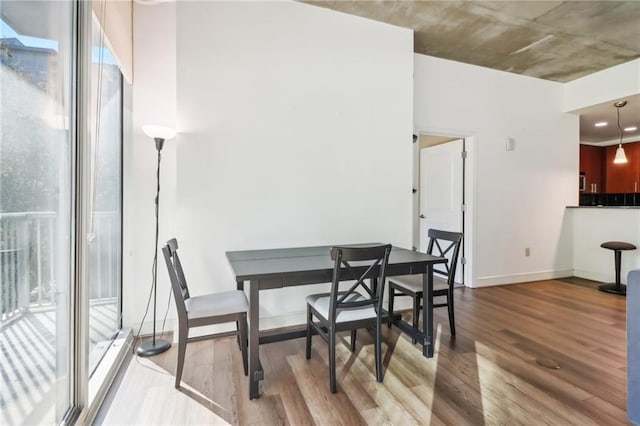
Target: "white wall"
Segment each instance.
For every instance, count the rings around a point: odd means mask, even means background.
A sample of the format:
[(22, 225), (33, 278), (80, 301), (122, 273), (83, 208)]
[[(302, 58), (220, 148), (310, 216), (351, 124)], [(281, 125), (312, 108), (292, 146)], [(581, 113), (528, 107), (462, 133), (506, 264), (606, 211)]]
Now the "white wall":
[[(224, 251), (230, 250), (379, 241), (411, 247), (411, 163), (413, 40), (412, 31), (295, 2), (186, 2), (177, 4), (177, 96), (178, 124), (177, 203), (176, 228), (192, 294), (236, 288)], [(280, 325), (295, 319), (281, 317), (293, 314), (300, 323), (305, 306), (303, 295), (318, 287), (261, 293), (261, 317), (273, 319), (262, 322), (263, 326)]]
[[(156, 171), (157, 152), (154, 141), (142, 133), (141, 127), (145, 124), (158, 124), (175, 127), (176, 123), (176, 60), (175, 3), (165, 3), (154, 5), (143, 5), (134, 1), (134, 83), (132, 87), (132, 131), (124, 140), (124, 198), (123, 279), (123, 325), (137, 331), (146, 306), (152, 281), (152, 266), (154, 250)], [(176, 171), (177, 157), (176, 140), (168, 140), (162, 149), (160, 209), (160, 244), (175, 234), (176, 200)], [(161, 251), (159, 252), (158, 273), (158, 308), (159, 328), (166, 310), (170, 286)], [(152, 305), (142, 330), (143, 334), (151, 332)], [(172, 303), (169, 308), (173, 313), (174, 307)]]
[(640, 59), (636, 59), (586, 76), (564, 84), (564, 111), (574, 111), (579, 109), (625, 97), (635, 95), (640, 93)]
[[(163, 149), (160, 242), (177, 235), (193, 294), (231, 288), (235, 285), (223, 252), (236, 249), (379, 240), (407, 247), (411, 246), (411, 130), (470, 137), (473, 142), (469, 162), (475, 194), (471, 201), (474, 223), (474, 287), (572, 274), (571, 224), (565, 218), (565, 205), (577, 205), (578, 117), (563, 113), (563, 88), (560, 84), (420, 55), (412, 55), (412, 33), (407, 30), (295, 2), (186, 2), (143, 5), (134, 2), (134, 139), (125, 148), (124, 326), (138, 327), (146, 303), (151, 277), (155, 159), (153, 144), (139, 130), (143, 123), (176, 124), (180, 134)], [(276, 317), (303, 311), (303, 291), (264, 293), (261, 316)], [(158, 317), (163, 315), (170, 287), (160, 258)], [(515, 151), (505, 152), (505, 138), (515, 138)], [(357, 193), (345, 196), (342, 185)], [(531, 257), (524, 257), (524, 247), (531, 247)], [(282, 325), (282, 318), (274, 318), (270, 325)]]
[[(473, 233), (472, 261), (473, 268), (472, 287), (518, 282), (572, 275), (571, 227), (565, 213), (565, 205), (577, 205), (579, 120), (577, 116), (563, 113), (563, 89), (562, 84), (421, 55), (415, 55), (414, 122), (418, 131), (473, 137), (474, 149), (469, 158), (475, 195), (468, 202), (472, 203)], [(505, 151), (506, 138), (515, 138), (515, 151)], [(525, 247), (530, 247), (531, 255), (525, 258)]]
[[(569, 213), (572, 218), (573, 230), (574, 262), (574, 275), (580, 277), (607, 283), (615, 282), (614, 251), (599, 247), (605, 241), (621, 241), (630, 243), (640, 247), (640, 210), (636, 209), (596, 208), (580, 208), (578, 209), (570, 209)], [(623, 251), (621, 255), (621, 283), (626, 283), (629, 270), (640, 268), (640, 250)]]

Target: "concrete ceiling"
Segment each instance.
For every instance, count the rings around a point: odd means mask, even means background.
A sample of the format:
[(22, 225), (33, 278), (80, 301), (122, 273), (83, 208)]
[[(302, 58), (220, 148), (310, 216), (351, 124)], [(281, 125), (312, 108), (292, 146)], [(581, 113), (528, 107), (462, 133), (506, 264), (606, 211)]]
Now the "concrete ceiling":
[[(584, 76), (640, 57), (640, 1), (423, 1), (353, 0), (325, 1), (301, 0), (306, 3), (411, 29), (414, 31), (414, 52), (558, 82), (568, 82)], [(616, 123), (616, 110), (611, 101), (575, 112), (580, 114), (580, 141), (605, 144), (620, 138)], [(625, 99), (630, 103), (620, 111), (622, 127), (635, 125), (640, 129), (640, 95)], [(624, 133), (624, 138), (640, 139), (640, 130)], [(597, 121), (608, 121), (607, 127), (594, 127)]]
[(306, 3), (384, 22), (414, 30), (414, 52), (559, 82), (567, 82), (603, 69), (640, 57), (640, 1), (418, 1), (358, 0), (318, 1), (311, 0)]

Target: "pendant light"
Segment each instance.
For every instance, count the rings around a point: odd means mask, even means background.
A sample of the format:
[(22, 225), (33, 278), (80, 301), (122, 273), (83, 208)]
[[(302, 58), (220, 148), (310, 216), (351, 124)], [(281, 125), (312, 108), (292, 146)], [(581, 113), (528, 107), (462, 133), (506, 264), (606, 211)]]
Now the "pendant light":
[(619, 132), (619, 145), (616, 151), (615, 157), (614, 158), (613, 163), (618, 164), (627, 163), (627, 158), (623, 147), (622, 146), (622, 129), (620, 125), (620, 108), (624, 107), (628, 103), (625, 101), (613, 103), (617, 111), (617, 125)]

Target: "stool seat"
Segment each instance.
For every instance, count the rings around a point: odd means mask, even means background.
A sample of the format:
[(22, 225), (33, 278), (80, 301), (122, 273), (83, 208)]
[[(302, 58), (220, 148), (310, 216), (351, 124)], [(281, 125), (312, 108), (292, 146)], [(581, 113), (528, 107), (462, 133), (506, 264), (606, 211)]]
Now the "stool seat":
[(604, 248), (612, 250), (634, 250), (638, 247), (630, 243), (617, 241), (608, 241), (610, 242), (605, 242), (601, 244), (601, 247)]
[(621, 261), (621, 251), (633, 250), (637, 249), (635, 245), (627, 242), (613, 241), (609, 241), (601, 244), (601, 248), (609, 249), (614, 251), (615, 279), (615, 283), (605, 284), (599, 286), (599, 290), (610, 293), (622, 295), (626, 295), (626, 286), (622, 284), (620, 279)]

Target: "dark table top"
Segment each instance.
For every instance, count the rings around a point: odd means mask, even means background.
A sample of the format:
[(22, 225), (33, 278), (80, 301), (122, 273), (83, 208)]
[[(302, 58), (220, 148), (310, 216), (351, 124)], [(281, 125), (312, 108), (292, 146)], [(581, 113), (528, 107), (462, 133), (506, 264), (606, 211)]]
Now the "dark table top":
[[(330, 257), (331, 246), (317, 246), (313, 247), (304, 247), (256, 250), (233, 251), (225, 252), (237, 281), (258, 280), (271, 280), (273, 285), (267, 288), (284, 286), (326, 282), (330, 282), (334, 264)], [(445, 258), (430, 255), (393, 246), (390, 256), (387, 271), (388, 276), (408, 274), (425, 273), (428, 264), (434, 264), (447, 262)], [(348, 246), (358, 246), (377, 245), (376, 242), (371, 244), (353, 244)]]

